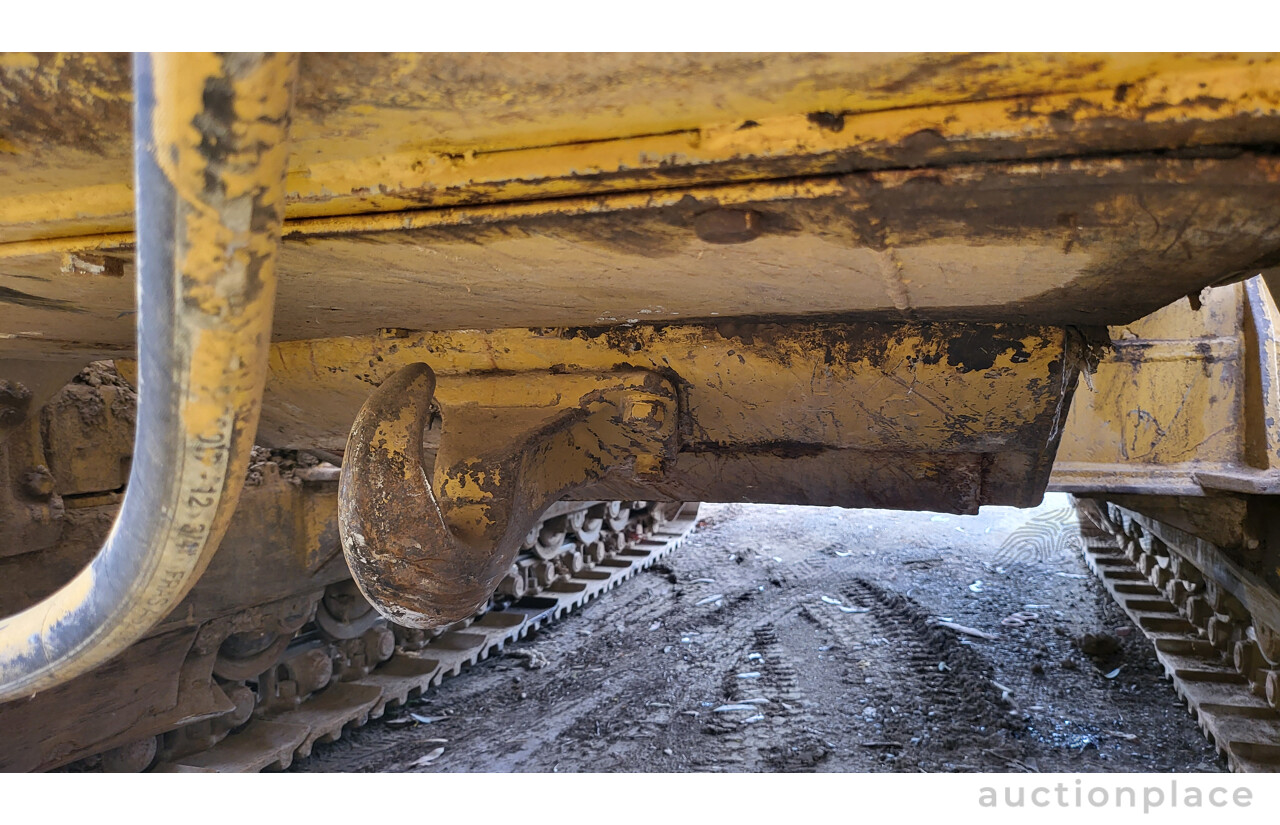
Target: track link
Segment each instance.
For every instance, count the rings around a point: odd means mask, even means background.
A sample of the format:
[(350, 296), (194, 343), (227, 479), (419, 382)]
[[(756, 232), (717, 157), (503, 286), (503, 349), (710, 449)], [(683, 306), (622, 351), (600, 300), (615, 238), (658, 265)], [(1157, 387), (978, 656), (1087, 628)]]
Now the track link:
[[(1209, 625), (1223, 618), (1203, 609), (1194, 598), (1183, 599), (1181, 608), (1165, 594), (1193, 592), (1204, 583), (1178, 577), (1174, 572), (1187, 563), (1179, 556), (1179, 564), (1168, 564), (1173, 555), (1157, 553), (1151, 538), (1127, 512), (1111, 504), (1106, 513), (1094, 514), (1095, 522), (1101, 516), (1103, 530), (1091, 535), (1086, 528), (1085, 558), (1089, 567), (1132, 621), (1149, 639), (1168, 677), (1205, 734), (1235, 772), (1280, 772), (1280, 714), (1270, 706), (1256, 668), (1240, 662), (1211, 640), (1211, 634), (1222, 633)], [(1160, 544), (1160, 548), (1177, 554), (1177, 547)], [(1250, 671), (1242, 672), (1241, 663)]]
[(674, 518), (656, 526), (651, 533), (626, 544), (617, 552), (567, 577), (561, 577), (537, 593), (517, 599), (502, 609), (488, 611), (460, 629), (452, 630), (430, 640), (419, 651), (400, 650), (366, 676), (354, 681), (336, 682), (292, 709), (260, 716), (206, 750), (159, 764), (153, 770), (168, 772), (250, 772), (287, 769), (295, 759), (308, 757), (316, 744), (338, 741), (345, 731), (381, 717), (387, 709), (405, 705), (448, 677), (456, 676), (543, 626), (586, 604), (659, 561), (680, 546), (696, 524), (697, 505), (686, 505)]

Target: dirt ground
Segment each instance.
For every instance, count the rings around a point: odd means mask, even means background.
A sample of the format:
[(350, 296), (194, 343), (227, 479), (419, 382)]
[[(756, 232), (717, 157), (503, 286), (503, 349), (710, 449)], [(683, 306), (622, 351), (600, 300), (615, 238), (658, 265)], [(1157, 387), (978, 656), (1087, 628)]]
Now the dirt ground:
[[(1075, 551), (1066, 496), (1052, 495), (1036, 511), (988, 507), (978, 516), (752, 505), (703, 505), (699, 530), (664, 563), (439, 689), (295, 763), (297, 771), (560, 771), (661, 772), (782, 771), (1220, 771), (1225, 769), (1170, 686), (1145, 641), (1090, 575)], [(995, 637), (989, 640), (934, 625), (941, 618)]]

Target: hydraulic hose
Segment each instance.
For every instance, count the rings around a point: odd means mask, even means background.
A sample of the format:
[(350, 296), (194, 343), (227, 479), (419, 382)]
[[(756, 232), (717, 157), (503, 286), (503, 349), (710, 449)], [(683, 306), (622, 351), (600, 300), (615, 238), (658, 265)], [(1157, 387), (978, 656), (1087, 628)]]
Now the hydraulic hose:
[(238, 501), (256, 431), (266, 373), (276, 279), (275, 264), (282, 223), (288, 123), (297, 66), (296, 55), (138, 55), (134, 62), (139, 403), (133, 460), (124, 502), (103, 548), (80, 574), (42, 602), (0, 621), (0, 701), (33, 695), (101, 665), (142, 637), (178, 604), (208, 566)]

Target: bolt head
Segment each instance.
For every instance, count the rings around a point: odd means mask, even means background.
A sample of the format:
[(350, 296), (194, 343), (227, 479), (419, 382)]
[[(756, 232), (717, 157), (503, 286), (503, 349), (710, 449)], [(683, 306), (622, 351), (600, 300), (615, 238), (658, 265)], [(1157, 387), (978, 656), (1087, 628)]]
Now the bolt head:
[(395, 636), (389, 627), (379, 625), (371, 628), (365, 632), (364, 637), (367, 657), (374, 662), (384, 662), (393, 655), (395, 648)]
[(1212, 614), (1212, 609), (1204, 596), (1198, 594), (1189, 597), (1186, 602), (1188, 617), (1193, 623), (1199, 625), (1204, 623)]
[(290, 680), (295, 683), (299, 694), (317, 691), (326, 686), (333, 676), (333, 662), (325, 651), (317, 648), (305, 652), (287, 661), (285, 667)]
[(1237, 670), (1249, 678), (1257, 667), (1260, 660), (1259, 652), (1256, 643), (1249, 640), (1240, 640), (1235, 643), (1233, 650), (1233, 662)]
[(1230, 644), (1233, 627), (1228, 618), (1216, 615), (1210, 618), (1206, 627), (1206, 635), (1209, 641), (1217, 648), (1221, 650), (1227, 649)]
[(240, 684), (234, 684), (223, 687), (224, 691), (234, 705), (234, 709), (220, 719), (228, 729), (234, 728), (248, 721), (256, 705), (256, 696), (247, 686)]
[(523, 597), (526, 591), (526, 586), (524, 578), (518, 570), (514, 566), (502, 580), (498, 587), (498, 592), (506, 596), (516, 599)]

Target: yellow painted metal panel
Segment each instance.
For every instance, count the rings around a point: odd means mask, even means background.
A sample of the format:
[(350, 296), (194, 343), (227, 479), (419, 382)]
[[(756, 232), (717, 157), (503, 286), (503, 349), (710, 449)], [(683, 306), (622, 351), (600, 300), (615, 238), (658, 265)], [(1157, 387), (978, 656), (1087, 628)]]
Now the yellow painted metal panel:
[[(288, 186), (288, 218), (355, 214), (796, 175), (998, 158), (1054, 157), (1079, 153), (1274, 142), (1280, 135), (1280, 62), (1272, 55), (1154, 55), (1150, 54), (840, 55), (360, 55), (320, 54), (303, 60)], [(127, 57), (119, 55), (7, 55), (0, 68), (0, 242), (129, 232), (132, 221)]]

